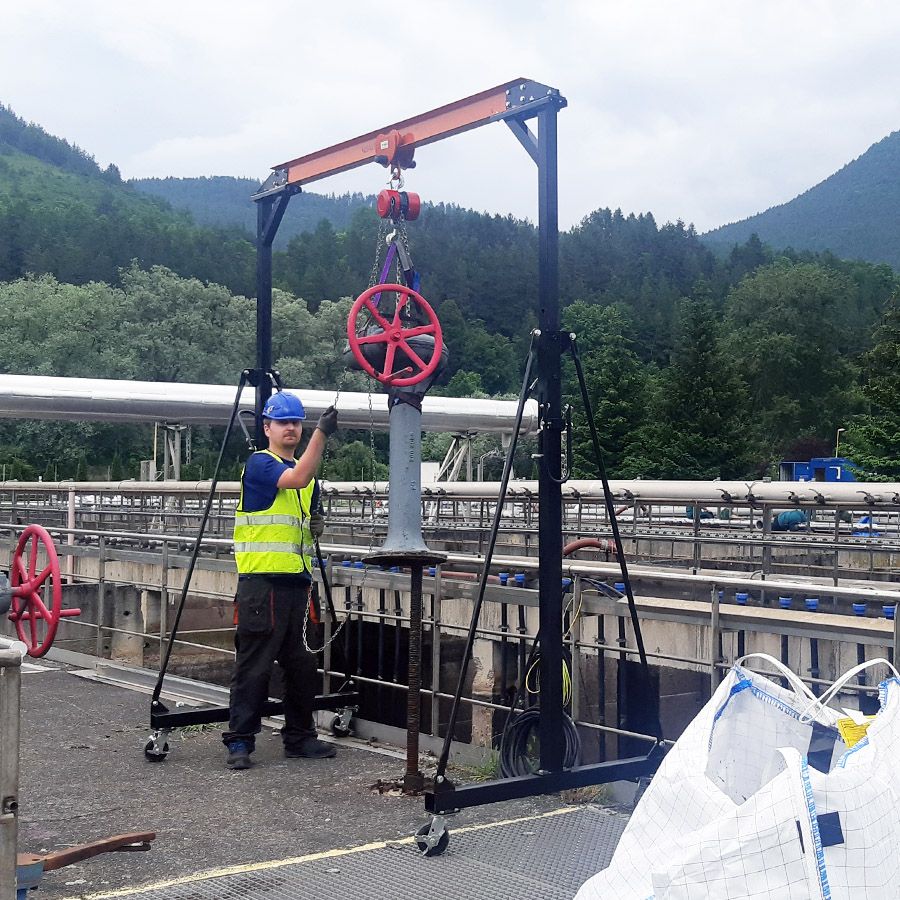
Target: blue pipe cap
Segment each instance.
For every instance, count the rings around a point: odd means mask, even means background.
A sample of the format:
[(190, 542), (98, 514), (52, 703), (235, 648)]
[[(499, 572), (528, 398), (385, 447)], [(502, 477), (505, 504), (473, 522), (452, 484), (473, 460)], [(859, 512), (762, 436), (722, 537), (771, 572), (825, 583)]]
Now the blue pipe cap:
[(515, 573), (515, 581), (518, 586), (524, 586), (526, 582), (526, 573)]
[(497, 574), (501, 584), (506, 586), (509, 578), (509, 572), (501, 572)]
[(737, 592), (735, 595), (735, 599), (738, 604), (743, 605), (747, 605), (749, 600), (749, 594), (745, 592)]
[(789, 609), (792, 604), (792, 597), (779, 597), (778, 599), (780, 607), (783, 609)]
[(884, 605), (883, 608), (883, 612), (886, 619), (891, 620), (895, 619), (896, 605)]
[(344, 559), (341, 563), (342, 567), (351, 567), (352, 565), (352, 561), (348, 559)]
[(819, 603), (819, 598), (807, 598), (805, 601), (805, 606), (807, 610), (812, 612), (817, 611)]
[(854, 614), (858, 616), (865, 616), (867, 609), (867, 604), (863, 602), (861, 603), (853, 603), (852, 606)]
[(571, 590), (572, 584), (572, 578), (563, 577), (562, 580), (562, 584), (563, 592), (565, 593)]
[(363, 560), (357, 560), (353, 562), (353, 567), (358, 569), (362, 569), (365, 568), (365, 564)]
[(614, 590), (621, 594), (625, 594), (625, 587), (626, 587), (624, 582), (615, 582), (614, 585)]
[(432, 577), (436, 575), (436, 567), (433, 566), (428, 568), (428, 572), (429, 576), (433, 576)]

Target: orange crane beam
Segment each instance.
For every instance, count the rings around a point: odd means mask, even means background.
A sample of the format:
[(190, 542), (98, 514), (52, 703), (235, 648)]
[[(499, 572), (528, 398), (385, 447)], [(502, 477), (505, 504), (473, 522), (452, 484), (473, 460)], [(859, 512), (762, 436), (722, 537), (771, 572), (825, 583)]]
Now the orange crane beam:
[(318, 151), (274, 166), (272, 174), (253, 199), (290, 188), (298, 189), (303, 185), (374, 161), (401, 168), (411, 167), (414, 149), (498, 120), (513, 118), (530, 118), (552, 97), (559, 104), (559, 91), (525, 78), (519, 78), (496, 87)]

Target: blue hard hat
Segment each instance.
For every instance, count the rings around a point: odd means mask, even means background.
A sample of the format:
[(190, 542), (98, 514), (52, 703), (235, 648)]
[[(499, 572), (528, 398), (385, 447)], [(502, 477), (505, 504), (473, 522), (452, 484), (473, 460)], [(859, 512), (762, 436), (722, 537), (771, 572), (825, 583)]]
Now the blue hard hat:
[(296, 395), (284, 391), (280, 391), (271, 396), (264, 406), (262, 414), (263, 418), (275, 420), (305, 420), (305, 411), (302, 403)]

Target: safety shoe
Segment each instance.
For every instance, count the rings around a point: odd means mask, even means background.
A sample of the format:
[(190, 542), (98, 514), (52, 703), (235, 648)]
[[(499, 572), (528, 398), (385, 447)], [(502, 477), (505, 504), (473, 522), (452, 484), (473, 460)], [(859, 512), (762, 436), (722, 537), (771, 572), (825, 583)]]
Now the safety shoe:
[(250, 757), (251, 749), (249, 743), (245, 741), (238, 740), (230, 742), (227, 746), (228, 754), (226, 761), (226, 765), (233, 770), (244, 770), (249, 769), (252, 765), (252, 761)]
[(288, 758), (312, 758), (317, 759), (328, 758), (332, 758), (336, 756), (336, 748), (331, 744), (311, 737), (306, 739), (295, 747), (285, 747), (285, 756)]

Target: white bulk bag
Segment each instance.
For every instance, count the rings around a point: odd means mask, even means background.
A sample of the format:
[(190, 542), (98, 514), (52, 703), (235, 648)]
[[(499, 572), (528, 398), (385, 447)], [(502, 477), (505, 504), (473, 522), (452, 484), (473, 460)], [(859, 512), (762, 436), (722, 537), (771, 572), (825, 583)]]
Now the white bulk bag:
[(879, 686), (880, 710), (862, 739), (848, 750), (835, 725), (842, 716), (826, 705), (847, 681), (869, 666), (890, 663), (876, 659), (850, 670), (817, 700), (798, 677), (772, 657), (754, 653), (779, 670), (790, 688), (736, 664), (669, 752), (631, 816), (609, 867), (583, 884), (575, 900), (849, 900), (898, 900), (900, 893), (900, 677), (893, 677)]

